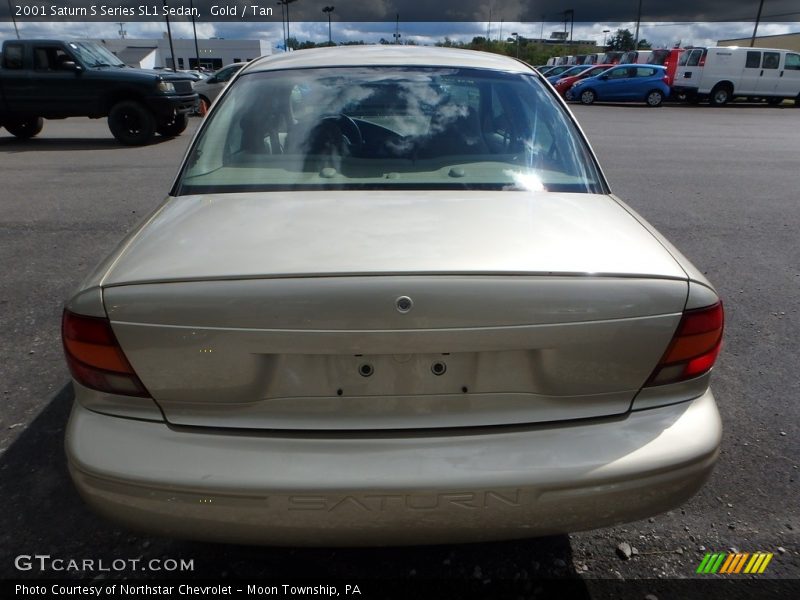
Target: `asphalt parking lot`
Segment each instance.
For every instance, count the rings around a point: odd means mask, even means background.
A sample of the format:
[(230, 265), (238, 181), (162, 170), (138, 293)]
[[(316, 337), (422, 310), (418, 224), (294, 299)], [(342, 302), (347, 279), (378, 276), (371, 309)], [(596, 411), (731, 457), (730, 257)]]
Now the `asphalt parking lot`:
[[(800, 108), (737, 105), (724, 108), (674, 106), (652, 109), (641, 106), (573, 106), (616, 193), (651, 222), (707, 274), (724, 299), (727, 319), (724, 351), (714, 373), (713, 385), (724, 423), (722, 454), (711, 480), (688, 504), (669, 513), (615, 528), (535, 540), (502, 543), (373, 550), (255, 548), (194, 543), (150, 537), (120, 529), (87, 510), (69, 483), (62, 448), (63, 430), (73, 396), (62, 355), (59, 329), (62, 301), (98, 261), (165, 196), (198, 118), (184, 136), (138, 149), (118, 146), (103, 122), (80, 119), (47, 122), (41, 136), (25, 143), (0, 132), (0, 451), (0, 578), (40, 575), (14, 570), (14, 556), (37, 553), (63, 557), (150, 558), (194, 558), (194, 577), (261, 577), (288, 576), (512, 580), (559, 576), (589, 582), (599, 578), (647, 580), (644, 590), (658, 591), (658, 578), (690, 578), (707, 551), (775, 552), (765, 578), (800, 578), (798, 481), (799, 472), (800, 357), (800, 202), (799, 136)], [(637, 552), (623, 560), (617, 547), (624, 542)], [(48, 576), (80, 576), (74, 573), (44, 573)]]

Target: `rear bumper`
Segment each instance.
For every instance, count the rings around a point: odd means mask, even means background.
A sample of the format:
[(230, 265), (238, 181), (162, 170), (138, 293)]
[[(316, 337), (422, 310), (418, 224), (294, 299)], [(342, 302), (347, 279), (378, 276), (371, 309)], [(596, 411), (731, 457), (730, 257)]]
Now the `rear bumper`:
[(85, 500), (102, 514), (135, 528), (169, 536), (231, 542), (276, 545), (384, 545), (512, 539), (589, 529), (642, 518), (670, 509), (691, 497), (708, 477), (718, 454), (722, 427), (711, 390), (699, 398), (679, 404), (629, 413), (626, 417), (522, 428), (461, 432), (394, 434), (369, 437), (343, 434), (279, 435), (174, 430), (164, 424), (103, 415), (89, 411), (76, 402), (67, 431), (66, 446), (72, 478)]

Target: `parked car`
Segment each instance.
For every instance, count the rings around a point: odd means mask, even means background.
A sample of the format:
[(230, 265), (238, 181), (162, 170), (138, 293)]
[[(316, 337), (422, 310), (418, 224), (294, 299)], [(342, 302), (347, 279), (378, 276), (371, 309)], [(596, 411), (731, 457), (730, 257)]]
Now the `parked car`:
[(549, 70), (542, 74), (547, 77), (551, 77), (559, 75), (575, 67), (575, 65), (569, 65), (563, 64), (565, 65), (560, 65), (553, 67)]
[(646, 50), (631, 50), (623, 54), (619, 62), (622, 64), (647, 64), (652, 55), (652, 51)]
[(656, 107), (661, 106), (665, 98), (669, 97), (670, 89), (666, 82), (666, 68), (653, 65), (617, 65), (597, 76), (584, 79), (573, 85), (566, 93), (566, 99), (571, 100), (578, 100), (584, 104), (591, 104), (597, 101), (616, 101), (620, 102), (643, 101), (649, 106)]
[(681, 55), (673, 84), (673, 90), (678, 94), (684, 94), (690, 101), (707, 99), (712, 106), (721, 106), (738, 97), (762, 98), (773, 104), (779, 104), (785, 99), (792, 99), (800, 106), (800, 53), (779, 49), (741, 47), (689, 48)]
[(578, 65), (564, 71), (559, 74), (551, 76), (549, 74), (546, 76), (548, 80), (551, 84), (554, 84), (562, 78), (574, 76), (591, 68), (591, 65)]
[(672, 86), (680, 57), (684, 50), (683, 48), (672, 48), (670, 49), (654, 49), (648, 59), (647, 64), (652, 64), (666, 67), (667, 80), (667, 84)]
[(215, 72), (209, 77), (203, 81), (198, 81), (194, 86), (194, 90), (199, 95), (198, 114), (203, 116), (207, 113), (210, 106), (227, 84), (246, 63), (242, 62), (238, 63), (233, 63), (222, 68)]
[(623, 51), (609, 51), (601, 56), (601, 62), (605, 64), (620, 64), (620, 60), (623, 54)]
[(208, 74), (202, 71), (191, 69), (193, 70), (180, 70), (179, 73), (184, 73), (190, 76), (195, 82), (204, 80), (208, 79)]
[(553, 84), (557, 92), (563, 97), (565, 97), (567, 91), (578, 81), (589, 77), (593, 77), (599, 75), (614, 66), (610, 64), (600, 64), (598, 65), (590, 65), (585, 69), (574, 75), (564, 76), (560, 78)]
[(323, 48), (264, 57), (246, 65), (218, 99), (196, 134), (167, 199), (89, 276), (66, 304), (62, 331), (76, 395), (65, 438), (70, 473), (84, 499), (98, 511), (131, 527), (165, 535), (275, 545), (382, 545), (522, 538), (617, 524), (668, 510), (692, 496), (706, 480), (719, 453), (722, 426), (708, 378), (721, 344), (723, 314), (719, 297), (705, 277), (610, 189), (575, 119), (534, 69), (509, 57), (446, 48), (378, 46)]

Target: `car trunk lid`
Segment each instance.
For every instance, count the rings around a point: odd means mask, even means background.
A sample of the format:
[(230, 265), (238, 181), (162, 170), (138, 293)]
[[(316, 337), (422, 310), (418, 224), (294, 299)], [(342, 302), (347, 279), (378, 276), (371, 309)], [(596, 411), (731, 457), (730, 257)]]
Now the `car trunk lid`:
[[(105, 279), (104, 299), (113, 329), (133, 367), (170, 422), (177, 425), (286, 430), (388, 430), (531, 423), (623, 414), (663, 353), (679, 321), (687, 293), (686, 276), (665, 249), (620, 204), (605, 196), (469, 192), (432, 194), (338, 194), (338, 204), (327, 195), (253, 195), (173, 199), (121, 253)], [(410, 310), (399, 299), (410, 298)]]

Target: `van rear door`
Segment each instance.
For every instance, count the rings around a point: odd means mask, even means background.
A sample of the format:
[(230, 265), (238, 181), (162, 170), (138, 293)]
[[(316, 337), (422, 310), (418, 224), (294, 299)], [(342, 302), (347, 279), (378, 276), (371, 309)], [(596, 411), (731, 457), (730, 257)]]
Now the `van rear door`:
[[(700, 84), (703, 72), (707, 50), (706, 48), (694, 48), (688, 49), (680, 56), (674, 83), (676, 86), (697, 87), (695, 88), (706, 87)], [(703, 89), (699, 91), (707, 91)]]

